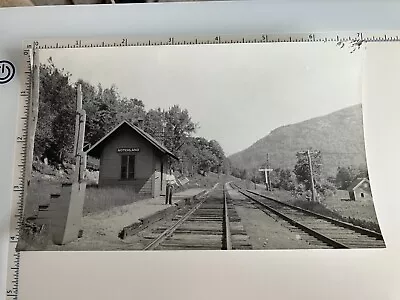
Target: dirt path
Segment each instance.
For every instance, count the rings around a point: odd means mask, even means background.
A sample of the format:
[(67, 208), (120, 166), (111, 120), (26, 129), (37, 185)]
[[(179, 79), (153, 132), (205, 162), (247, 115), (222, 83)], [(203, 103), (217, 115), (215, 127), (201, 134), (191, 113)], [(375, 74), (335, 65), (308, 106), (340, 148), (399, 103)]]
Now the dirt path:
[(250, 238), (250, 242), (252, 243), (253, 249), (257, 250), (264, 249), (304, 249), (315, 248), (315, 246), (311, 246), (300, 234), (292, 232), (285, 226), (284, 222), (276, 218), (272, 215), (268, 215), (256, 207), (242, 195), (235, 190), (230, 190), (229, 194), (234, 201), (235, 207), (241, 219), (243, 225)]

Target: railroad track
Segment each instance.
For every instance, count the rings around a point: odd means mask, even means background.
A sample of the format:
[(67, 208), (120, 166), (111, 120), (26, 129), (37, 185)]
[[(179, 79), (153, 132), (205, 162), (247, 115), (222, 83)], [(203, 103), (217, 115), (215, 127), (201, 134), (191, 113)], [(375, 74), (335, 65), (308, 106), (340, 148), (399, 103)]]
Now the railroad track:
[(243, 190), (234, 183), (230, 183), (231, 187), (237, 190), (246, 197), (254, 202), (258, 208), (269, 214), (271, 213), (287, 222), (288, 226), (291, 231), (300, 233), (306, 235), (306, 239), (310, 244), (318, 246), (320, 248), (340, 248), (344, 249), (353, 248), (384, 248), (385, 245), (382, 234), (376, 232), (325, 216), (297, 207), (249, 190)]
[(248, 240), (248, 236), (240, 222), (240, 219), (233, 205), (225, 192), (225, 186), (221, 189), (213, 189), (191, 208), (181, 215), (176, 215), (172, 220), (166, 221), (160, 224), (149, 234), (144, 238), (150, 240), (144, 250), (220, 250), (251, 249), (251, 245)]

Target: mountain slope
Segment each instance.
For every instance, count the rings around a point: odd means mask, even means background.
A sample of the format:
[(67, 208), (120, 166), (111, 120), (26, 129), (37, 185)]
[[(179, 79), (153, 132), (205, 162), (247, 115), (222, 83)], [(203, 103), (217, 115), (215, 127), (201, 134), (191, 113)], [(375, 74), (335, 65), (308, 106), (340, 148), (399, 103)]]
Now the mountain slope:
[(278, 128), (243, 151), (234, 154), (229, 157), (233, 165), (248, 170), (262, 166), (265, 162), (267, 153), (269, 153), (269, 160), (272, 168), (293, 168), (296, 162), (296, 152), (310, 148), (321, 150), (323, 159), (323, 171), (325, 174), (332, 175), (336, 174), (337, 167), (351, 165), (357, 166), (366, 164), (363, 129), (362, 110), (361, 103), (332, 113), (324, 116), (315, 118), (295, 124), (284, 126)]

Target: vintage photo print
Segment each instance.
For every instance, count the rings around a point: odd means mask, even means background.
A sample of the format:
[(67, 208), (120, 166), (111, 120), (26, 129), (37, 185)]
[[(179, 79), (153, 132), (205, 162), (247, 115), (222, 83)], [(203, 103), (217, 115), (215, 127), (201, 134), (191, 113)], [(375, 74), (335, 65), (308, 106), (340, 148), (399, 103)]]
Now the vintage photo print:
[(34, 54), (34, 82), (31, 100), (34, 114), (30, 116), (29, 139), (35, 142), (29, 151), (31, 159), (27, 172), (29, 184), (24, 202), (24, 219), (18, 249), (27, 251), (208, 250), (333, 249), (368, 248), (384, 248), (385, 244), (376, 215), (367, 164), (363, 125), (362, 98), (363, 48), (352, 49), (333, 42), (309, 43), (270, 43), (181, 45), (38, 50)]

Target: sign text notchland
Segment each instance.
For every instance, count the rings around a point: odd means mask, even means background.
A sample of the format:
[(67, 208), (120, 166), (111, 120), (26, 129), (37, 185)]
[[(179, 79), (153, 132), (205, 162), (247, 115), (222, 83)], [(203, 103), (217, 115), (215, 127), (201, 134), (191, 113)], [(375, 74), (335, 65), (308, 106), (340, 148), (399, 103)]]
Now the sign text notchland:
[(139, 152), (140, 150), (140, 148), (132, 147), (130, 148), (117, 148), (117, 153), (132, 153)]

